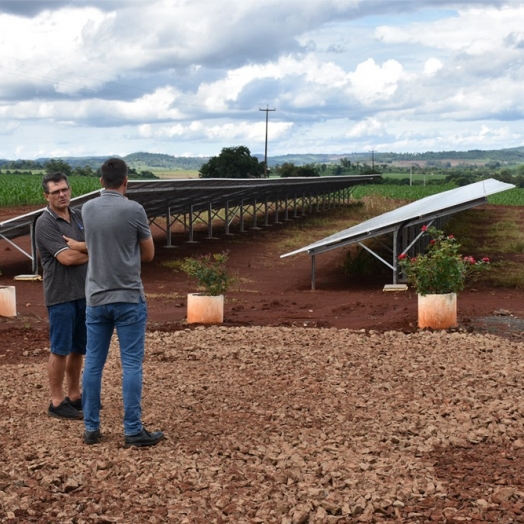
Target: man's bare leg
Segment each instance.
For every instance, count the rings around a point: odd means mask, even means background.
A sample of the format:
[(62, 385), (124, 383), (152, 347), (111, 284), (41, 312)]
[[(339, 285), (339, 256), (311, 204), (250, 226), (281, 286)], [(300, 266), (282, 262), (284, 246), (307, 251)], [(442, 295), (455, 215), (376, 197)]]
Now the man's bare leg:
[(67, 357), (65, 356), (51, 353), (48, 362), (48, 378), (50, 387), (51, 401), (54, 407), (58, 407), (65, 398), (63, 391), (63, 383), (65, 375)]
[(71, 353), (67, 358), (66, 362), (65, 373), (67, 380), (67, 386), (68, 396), (71, 401), (78, 400), (81, 396), (80, 382), (83, 360), (83, 355), (76, 353)]

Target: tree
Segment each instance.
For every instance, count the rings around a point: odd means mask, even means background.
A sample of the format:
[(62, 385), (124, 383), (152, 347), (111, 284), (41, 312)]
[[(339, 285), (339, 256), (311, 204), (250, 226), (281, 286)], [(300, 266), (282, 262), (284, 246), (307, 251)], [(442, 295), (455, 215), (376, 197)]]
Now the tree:
[(44, 167), (47, 173), (61, 172), (70, 177), (72, 173), (72, 169), (70, 165), (64, 161), (60, 159), (50, 159), (44, 163)]
[(211, 158), (208, 162), (202, 165), (199, 171), (200, 178), (257, 178), (262, 177), (264, 173), (263, 164), (259, 162), (257, 158), (251, 155), (250, 150), (245, 146), (223, 148), (219, 155)]
[(298, 176), (297, 171), (297, 167), (294, 163), (290, 162), (286, 162), (281, 165), (277, 166), (275, 169), (276, 174), (282, 178), (285, 178), (294, 177)]
[(73, 170), (73, 174), (76, 176), (95, 176), (95, 171), (89, 166), (87, 165), (83, 167), (79, 166), (78, 166)]
[(313, 164), (306, 164), (302, 166), (297, 166), (293, 163), (287, 162), (276, 168), (276, 172), (281, 178), (298, 177), (315, 177), (320, 176), (317, 167)]
[(317, 166), (311, 163), (304, 165), (297, 168), (299, 178), (300, 177), (316, 177), (320, 176)]

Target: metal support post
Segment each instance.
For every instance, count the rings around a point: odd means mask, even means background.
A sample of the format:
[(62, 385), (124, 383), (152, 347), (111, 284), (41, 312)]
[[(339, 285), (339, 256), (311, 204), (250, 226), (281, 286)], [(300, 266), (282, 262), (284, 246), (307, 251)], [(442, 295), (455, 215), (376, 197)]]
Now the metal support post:
[(208, 209), (208, 235), (207, 239), (215, 239), (218, 237), (213, 237), (213, 225), (212, 227), (213, 215), (212, 202), (209, 202)]
[(265, 197), (264, 208), (264, 226), (268, 227), (270, 226), (269, 221), (269, 208), (267, 196)]
[(240, 233), (245, 232), (244, 225), (244, 203), (242, 199), (240, 206)]
[(256, 198), (253, 203), (253, 226), (250, 228), (253, 230), (258, 230), (262, 229), (257, 225), (257, 203)]
[(193, 204), (190, 205), (189, 220), (189, 238), (188, 243), (195, 243), (194, 238), (194, 219), (193, 208)]
[(171, 248), (176, 247), (172, 245), (172, 235), (171, 226), (172, 228), (171, 214), (170, 207), (167, 208), (166, 217), (166, 248)]
[(311, 290), (315, 290), (316, 280), (315, 270), (316, 266), (316, 262), (315, 255), (311, 255)]

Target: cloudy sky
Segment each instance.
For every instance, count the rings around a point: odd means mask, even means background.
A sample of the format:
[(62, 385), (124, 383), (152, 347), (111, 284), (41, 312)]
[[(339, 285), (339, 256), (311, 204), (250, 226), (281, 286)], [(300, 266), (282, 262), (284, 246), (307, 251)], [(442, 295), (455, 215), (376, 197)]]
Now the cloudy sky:
[(264, 153), (267, 114), (268, 118), (268, 156), (291, 153), (412, 152), (503, 148), (524, 146), (524, 0), (132, 0), (0, 0), (0, 157), (9, 159), (120, 154), (143, 151), (182, 156), (217, 155), (223, 147), (245, 145), (254, 153)]

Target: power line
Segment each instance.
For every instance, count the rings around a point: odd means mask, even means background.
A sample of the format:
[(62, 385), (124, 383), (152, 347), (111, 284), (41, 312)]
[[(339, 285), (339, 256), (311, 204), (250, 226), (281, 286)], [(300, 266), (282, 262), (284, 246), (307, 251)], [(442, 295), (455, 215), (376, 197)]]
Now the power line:
[(265, 146), (264, 167), (264, 175), (266, 179), (268, 177), (267, 172), (267, 154), (268, 134), (268, 115), (270, 111), (276, 111), (276, 109), (269, 109), (267, 105), (265, 109), (259, 109), (259, 111), (265, 111), (266, 113), (266, 125), (265, 142)]

